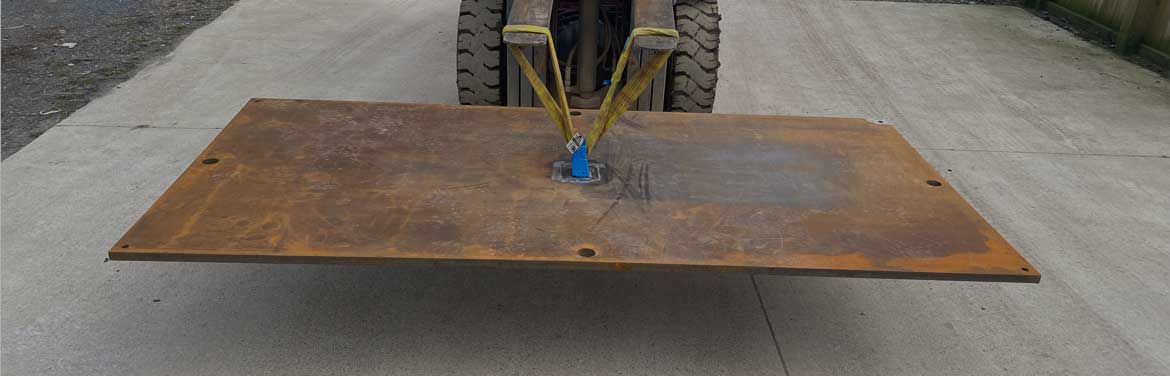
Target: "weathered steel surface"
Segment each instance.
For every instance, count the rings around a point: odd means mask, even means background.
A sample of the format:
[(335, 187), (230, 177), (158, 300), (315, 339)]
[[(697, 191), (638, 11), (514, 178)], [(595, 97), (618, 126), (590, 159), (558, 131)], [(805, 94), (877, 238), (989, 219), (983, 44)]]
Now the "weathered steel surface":
[[(633, 27), (650, 27), (675, 29), (673, 2), (668, 0), (635, 0), (632, 7), (633, 11)], [(507, 23), (513, 25), (532, 25), (549, 28), (552, 15), (553, 0), (513, 0)], [(547, 44), (546, 37), (540, 34), (521, 32), (502, 33), (505, 43), (523, 46), (542, 46)], [(677, 45), (677, 39), (669, 37), (646, 36), (637, 38), (634, 42), (638, 47), (659, 50), (665, 50), (674, 49)]]
[[(609, 164), (609, 181), (594, 186), (551, 182), (551, 165), (568, 154), (542, 109), (323, 101), (253, 99), (109, 253), (114, 260), (333, 263), (416, 263), (627, 269), (703, 270), (834, 276), (1037, 282), (1040, 275), (890, 127), (857, 119), (632, 112), (625, 114), (591, 156)], [(591, 123), (593, 111), (574, 118), (581, 128)]]
[[(670, 29), (675, 29), (675, 18), (673, 1), (661, 0), (634, 0), (632, 6), (634, 27), (648, 27)], [(670, 37), (644, 36), (632, 41), (637, 47), (658, 50), (671, 50), (677, 47), (677, 38)]]
[[(512, 0), (508, 21), (508, 25), (529, 25), (547, 28), (550, 26), (550, 21), (552, 14), (553, 4), (553, 0)], [(508, 32), (503, 34), (503, 39), (505, 43), (523, 46), (543, 46), (547, 44), (547, 37), (541, 34), (522, 32)]]

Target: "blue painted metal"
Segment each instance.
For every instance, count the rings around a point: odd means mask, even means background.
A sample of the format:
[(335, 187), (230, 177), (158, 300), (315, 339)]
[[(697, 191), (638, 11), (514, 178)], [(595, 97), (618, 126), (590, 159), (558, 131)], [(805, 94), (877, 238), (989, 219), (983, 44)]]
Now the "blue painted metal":
[(571, 161), (571, 176), (578, 178), (589, 178), (590, 174), (588, 162), (588, 145), (584, 141), (579, 148), (572, 154)]

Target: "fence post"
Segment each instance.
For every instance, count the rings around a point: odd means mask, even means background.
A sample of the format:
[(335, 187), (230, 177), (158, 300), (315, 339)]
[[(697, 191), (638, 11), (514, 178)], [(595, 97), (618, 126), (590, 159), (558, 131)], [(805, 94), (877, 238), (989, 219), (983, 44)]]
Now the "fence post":
[(1115, 47), (1119, 54), (1126, 55), (1132, 54), (1138, 51), (1143, 39), (1149, 28), (1152, 19), (1158, 8), (1158, 2), (1161, 0), (1136, 0), (1130, 2), (1117, 35), (1117, 41)]

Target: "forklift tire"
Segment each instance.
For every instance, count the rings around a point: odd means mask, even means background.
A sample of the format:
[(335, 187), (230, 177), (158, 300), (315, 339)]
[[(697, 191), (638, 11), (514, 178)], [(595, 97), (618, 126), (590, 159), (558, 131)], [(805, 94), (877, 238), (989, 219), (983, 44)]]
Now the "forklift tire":
[(720, 64), (718, 57), (720, 32), (719, 23), (721, 19), (716, 0), (677, 0), (675, 6), (676, 29), (680, 32), (678, 46), (672, 58), (668, 84), (670, 89), (668, 108), (673, 112), (694, 112), (711, 113), (716, 91), (717, 73)]
[(503, 105), (505, 96), (504, 77), (504, 48), (502, 40), (502, 30), (505, 21), (504, 0), (462, 0), (458, 22), (457, 51), (457, 82), (460, 103), (467, 105)]

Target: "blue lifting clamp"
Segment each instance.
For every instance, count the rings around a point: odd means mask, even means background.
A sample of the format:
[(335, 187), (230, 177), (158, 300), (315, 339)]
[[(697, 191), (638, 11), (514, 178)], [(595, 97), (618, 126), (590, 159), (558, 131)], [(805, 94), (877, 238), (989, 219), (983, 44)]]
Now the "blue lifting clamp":
[(606, 167), (604, 163), (591, 162), (588, 157), (588, 149), (585, 138), (578, 133), (571, 137), (566, 147), (569, 151), (571, 156), (569, 160), (561, 160), (553, 162), (553, 169), (552, 180), (565, 183), (584, 184), (595, 184), (603, 181), (605, 175), (602, 171)]
[(580, 147), (572, 153), (571, 160), (571, 175), (575, 178), (591, 178), (590, 173), (588, 157), (588, 145), (583, 140)]

